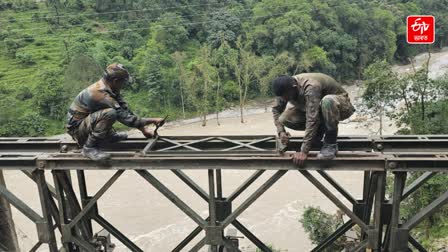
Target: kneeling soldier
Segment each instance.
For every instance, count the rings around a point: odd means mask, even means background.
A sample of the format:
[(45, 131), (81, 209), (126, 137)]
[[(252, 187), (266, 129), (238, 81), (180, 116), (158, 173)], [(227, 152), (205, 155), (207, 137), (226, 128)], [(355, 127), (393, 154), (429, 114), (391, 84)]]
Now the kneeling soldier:
[(120, 64), (111, 64), (106, 69), (103, 78), (80, 92), (76, 97), (70, 107), (68, 114), (67, 131), (82, 149), (83, 155), (95, 161), (102, 161), (107, 159), (111, 156), (103, 152), (98, 149), (100, 144), (108, 142), (115, 142), (127, 139), (127, 133), (117, 133), (113, 128), (113, 124), (118, 121), (127, 126), (140, 129), (145, 136), (149, 138), (153, 136), (153, 132), (145, 127), (150, 124), (154, 124), (159, 127), (164, 124), (164, 120), (160, 118), (141, 118), (135, 115), (130, 109), (120, 94), (122, 87), (128, 83), (130, 79), (130, 73)]
[(285, 130), (285, 126), (294, 130), (304, 130), (305, 133), (301, 150), (294, 154), (293, 159), (294, 163), (302, 167), (313, 143), (318, 142), (324, 137), (324, 144), (317, 157), (320, 159), (333, 159), (337, 153), (338, 149), (337, 143), (338, 127), (338, 122), (348, 118), (356, 111), (351, 103), (347, 93), (338, 82), (331, 77), (327, 75), (319, 73), (304, 73), (294, 76), (281, 76), (273, 81), (273, 89), (276, 96), (276, 103), (272, 110), (275, 124), (277, 128), (277, 132), (282, 144), (286, 145), (289, 140), (289, 135)]

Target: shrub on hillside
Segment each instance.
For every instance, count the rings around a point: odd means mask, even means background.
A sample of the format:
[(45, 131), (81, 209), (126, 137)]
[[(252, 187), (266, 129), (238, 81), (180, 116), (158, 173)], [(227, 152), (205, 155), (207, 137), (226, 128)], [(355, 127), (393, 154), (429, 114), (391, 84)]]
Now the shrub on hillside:
[(31, 54), (26, 53), (22, 52), (18, 52), (17, 54), (16, 52), (16, 57), (18, 60), (20, 64), (25, 65), (31, 65), (35, 63), (35, 62)]
[[(304, 212), (300, 221), (305, 231), (308, 235), (313, 244), (318, 244), (332, 234), (343, 222), (342, 220), (337, 218), (337, 216), (333, 215), (323, 212), (320, 208), (310, 207), (306, 207)], [(340, 251), (345, 247), (340, 242), (336, 242), (325, 251)]]
[(31, 43), (35, 41), (35, 37), (34, 39), (33, 35), (29, 34), (25, 34), (24, 36), (23, 34), (23, 40), (26, 42)]
[(67, 21), (69, 24), (74, 25), (79, 25), (84, 23), (85, 22), (85, 18), (82, 16), (70, 16)]
[(16, 53), (18, 49), (24, 46), (24, 44), (22, 40), (20, 40), (7, 38), (4, 40), (6, 49), (7, 55), (14, 58), (15, 56), (16, 58)]
[(2, 41), (8, 37), (9, 36), (9, 32), (4, 30), (1, 30), (0, 33), (0, 40)]

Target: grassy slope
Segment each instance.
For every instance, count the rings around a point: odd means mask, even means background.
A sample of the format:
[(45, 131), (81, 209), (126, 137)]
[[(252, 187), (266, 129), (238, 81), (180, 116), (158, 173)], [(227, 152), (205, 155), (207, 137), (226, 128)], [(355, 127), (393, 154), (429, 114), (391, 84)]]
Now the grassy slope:
[[(84, 27), (93, 27), (93, 22), (110, 22), (110, 20), (103, 20), (91, 21), (91, 18), (85, 19), (83, 24), (77, 25), (73, 25), (69, 24), (62, 28), (52, 29), (48, 23), (42, 18), (37, 21), (31, 19), (33, 13), (39, 12), (41, 17), (48, 13), (46, 6), (42, 2), (37, 10), (16, 11), (12, 10), (0, 11), (0, 31), (10, 31), (10, 39), (18, 39), (24, 46), (18, 49), (16, 53), (25, 53), (31, 55), (35, 63), (30, 65), (21, 64), (19, 60), (7, 54), (5, 42), (0, 41), (0, 86), (7, 87), (13, 97), (19, 97), (24, 91), (28, 91), (32, 94), (38, 92), (38, 86), (42, 84), (39, 78), (41, 72), (45, 70), (61, 69), (65, 54), (64, 39), (68, 40), (72, 39), (74, 35), (82, 34), (88, 36), (91, 40), (100, 39), (105, 36), (97, 33), (88, 33), (84, 31)], [(20, 111), (26, 112), (35, 110), (33, 100), (29, 99), (23, 100), (18, 101)], [(62, 133), (61, 122), (51, 121), (48, 135)], [(27, 42), (22, 39), (24, 35), (30, 35), (34, 38), (34, 42)], [(100, 30), (104, 31), (108, 28), (102, 25)], [(14, 18), (16, 22), (11, 22), (9, 18)], [(62, 20), (66, 21), (67, 17), (63, 17)], [(81, 14), (88, 14), (86, 12)]]

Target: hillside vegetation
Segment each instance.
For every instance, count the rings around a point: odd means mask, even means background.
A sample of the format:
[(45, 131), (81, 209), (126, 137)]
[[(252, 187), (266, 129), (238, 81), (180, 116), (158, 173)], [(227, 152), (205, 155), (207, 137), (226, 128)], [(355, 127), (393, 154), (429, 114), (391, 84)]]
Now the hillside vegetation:
[(135, 83), (126, 90), (125, 95), (136, 113), (147, 116), (158, 116), (169, 114), (171, 119), (200, 115), (205, 119), (206, 115), (232, 105), (244, 107), (248, 99), (263, 99), (270, 96), (269, 83), (276, 75), (315, 71), (328, 73), (345, 83), (362, 78), (365, 67), (378, 60), (393, 62), (408, 62), (411, 57), (426, 49), (420, 46), (410, 46), (405, 43), (405, 19), (407, 14), (435, 14), (438, 25), (436, 43), (431, 47), (438, 48), (443, 46), (448, 33), (447, 6), (446, 1), (433, 1), (295, 0), (241, 1), (148, 1), (124, 0), (120, 1), (54, 0), (39, 2), (27, 0), (0, 0), (0, 136), (26, 136), (49, 135), (62, 132), (67, 107), (76, 94), (87, 85), (100, 78), (104, 67), (111, 62), (120, 62), (126, 65), (134, 75)]

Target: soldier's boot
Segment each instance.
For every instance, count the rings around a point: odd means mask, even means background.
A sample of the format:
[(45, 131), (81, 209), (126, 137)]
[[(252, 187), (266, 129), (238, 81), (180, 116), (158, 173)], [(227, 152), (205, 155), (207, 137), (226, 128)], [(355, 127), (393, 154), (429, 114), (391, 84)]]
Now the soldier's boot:
[(123, 132), (117, 132), (113, 131), (107, 138), (107, 139), (110, 143), (114, 143), (125, 140), (128, 138), (128, 134)]
[(330, 144), (324, 143), (323, 147), (321, 148), (320, 152), (317, 156), (318, 159), (321, 160), (330, 160), (335, 158), (338, 151), (338, 147), (337, 143), (335, 144)]
[(323, 160), (329, 160), (334, 159), (338, 151), (337, 138), (338, 131), (337, 128), (334, 130), (328, 130), (325, 134), (323, 147), (321, 148), (320, 152), (317, 156), (318, 159)]
[(92, 135), (90, 135), (87, 140), (83, 147), (82, 152), (83, 156), (84, 156), (94, 161), (98, 162), (102, 162), (107, 160), (110, 158), (110, 154), (105, 153), (99, 150), (98, 145), (99, 140), (95, 139)]

